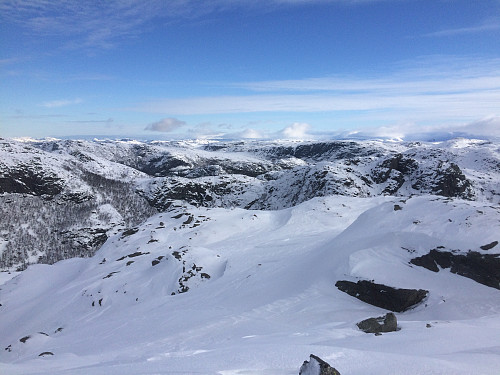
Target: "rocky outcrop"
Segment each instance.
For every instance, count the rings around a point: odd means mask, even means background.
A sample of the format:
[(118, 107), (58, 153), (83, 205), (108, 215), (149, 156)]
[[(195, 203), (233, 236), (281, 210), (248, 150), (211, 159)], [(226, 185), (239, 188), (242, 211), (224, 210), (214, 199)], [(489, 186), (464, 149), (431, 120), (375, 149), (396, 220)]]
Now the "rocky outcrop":
[(433, 194), (448, 197), (459, 197), (465, 199), (470, 199), (474, 198), (474, 192), (472, 188), (472, 184), (466, 177), (458, 165), (452, 162), (448, 163), (440, 162), (436, 167), (430, 170), (424, 171), (418, 176), (412, 186), (412, 188), (418, 191), (428, 191)]
[(367, 333), (371, 333), (378, 334), (389, 332), (393, 332), (398, 330), (397, 323), (397, 319), (394, 313), (387, 313), (386, 315), (375, 318), (369, 318), (357, 323), (358, 328), (363, 331)]
[(338, 282), (334, 285), (340, 290), (362, 301), (384, 309), (396, 312), (402, 312), (414, 307), (423, 301), (427, 296), (429, 291), (420, 289), (407, 289), (391, 287), (383, 284), (379, 284), (369, 281), (363, 280), (356, 283), (343, 280)]
[(299, 371), (299, 375), (341, 375), (336, 369), (332, 367), (326, 362), (317, 356), (311, 354), (309, 361), (304, 361)]
[(492, 249), (496, 246), (497, 246), (499, 242), (498, 241), (495, 241), (491, 242), (491, 243), (480, 246), (481, 249), (487, 251)]
[(382, 194), (391, 195), (396, 195), (406, 182), (409, 188), (417, 192), (426, 192), (431, 194), (449, 197), (459, 197), (465, 199), (470, 199), (474, 198), (474, 192), (472, 184), (467, 178), (457, 164), (453, 162), (438, 160), (443, 156), (439, 153), (435, 153), (430, 155), (419, 162), (414, 155), (398, 154), (391, 158), (385, 160), (376, 166), (373, 171), (371, 177), (375, 183), (383, 186)]
[(384, 161), (376, 168), (372, 174), (372, 177), (375, 183), (380, 184), (387, 183), (382, 193), (390, 195), (396, 193), (403, 185), (406, 180), (411, 178), (410, 174), (418, 169), (418, 163), (413, 159), (398, 153), (397, 155)]
[(428, 254), (412, 259), (410, 263), (427, 269), (434, 272), (438, 272), (442, 268), (450, 269), (450, 272), (469, 278), (479, 283), (493, 288), (500, 289), (500, 254), (482, 254), (478, 252), (470, 251), (465, 254), (455, 254), (452, 252), (433, 249)]
[(63, 189), (62, 181), (58, 177), (44, 171), (42, 167), (29, 166), (25, 165), (20, 165), (14, 169), (6, 170), (0, 173), (0, 193), (14, 193), (27, 194), (49, 198), (51, 198), (60, 193)]

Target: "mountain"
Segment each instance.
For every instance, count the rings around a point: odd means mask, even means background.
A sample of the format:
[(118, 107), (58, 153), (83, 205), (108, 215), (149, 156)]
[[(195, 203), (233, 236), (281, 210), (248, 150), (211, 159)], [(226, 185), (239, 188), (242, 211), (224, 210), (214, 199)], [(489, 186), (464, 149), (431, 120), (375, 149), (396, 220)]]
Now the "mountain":
[[(500, 270), (499, 145), (492, 142), (459, 139), (443, 143), (337, 142), (249, 142), (23, 141), (1, 140), (0, 183), (2, 190), (2, 260), (5, 271), (0, 273), (0, 374), (298, 374), (305, 359), (321, 358), (343, 374), (497, 374), (500, 367)], [(396, 321), (392, 332), (365, 333), (357, 324), (393, 311)]]
[(495, 203), (500, 203), (500, 158), (497, 144), (491, 142), (461, 139), (440, 143), (401, 143), (374, 141), (290, 142), (208, 142), (190, 141), (166, 142), (53, 140), (37, 141), (4, 140), (0, 141), (0, 204), (2, 217), (9, 218), (0, 224), (0, 269), (24, 269), (32, 263), (53, 263), (63, 259), (92, 256), (109, 236), (137, 225), (155, 213), (166, 210), (173, 200), (182, 200), (195, 206), (277, 210), (291, 207), (318, 196), (339, 195), (353, 197), (434, 195)]

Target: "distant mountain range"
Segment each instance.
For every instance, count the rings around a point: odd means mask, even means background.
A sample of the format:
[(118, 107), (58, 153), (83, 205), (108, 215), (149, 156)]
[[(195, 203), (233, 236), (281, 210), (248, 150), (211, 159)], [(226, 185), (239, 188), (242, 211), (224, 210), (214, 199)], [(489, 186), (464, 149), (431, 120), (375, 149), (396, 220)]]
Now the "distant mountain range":
[(242, 141), (153, 141), (148, 143), (131, 140), (114, 141), (36, 140), (21, 141), (0, 139), (0, 212), (3, 219), (0, 224), (0, 269), (25, 269), (29, 263), (51, 263), (66, 258), (92, 256), (111, 235), (138, 225), (153, 214), (167, 210), (175, 199), (195, 206), (275, 210), (291, 207), (316, 197), (335, 195), (354, 197), (433, 195), (499, 204), (500, 200), (500, 144), (481, 140), (458, 139), (440, 143), (364, 141), (332, 141), (328, 142)]

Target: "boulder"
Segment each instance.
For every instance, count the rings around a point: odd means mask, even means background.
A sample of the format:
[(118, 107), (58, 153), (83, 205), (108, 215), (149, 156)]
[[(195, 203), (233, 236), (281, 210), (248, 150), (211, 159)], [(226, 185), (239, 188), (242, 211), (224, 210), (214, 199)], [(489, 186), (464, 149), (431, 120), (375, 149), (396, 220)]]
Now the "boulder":
[(338, 289), (362, 301), (381, 308), (395, 312), (403, 312), (415, 306), (424, 300), (427, 296), (429, 291), (420, 289), (407, 289), (391, 287), (383, 284), (379, 284), (369, 281), (363, 280), (356, 283), (348, 281), (342, 280), (334, 284)]
[(299, 371), (299, 375), (341, 375), (336, 369), (332, 367), (326, 362), (320, 358), (312, 354), (311, 353), (309, 361), (304, 361)]
[(398, 330), (397, 323), (397, 319), (394, 313), (388, 313), (384, 316), (374, 318), (370, 318), (357, 323), (358, 328), (363, 331), (367, 333), (373, 333), (377, 334), (389, 332), (393, 332)]
[(433, 248), (428, 254), (412, 259), (410, 263), (427, 269), (434, 272), (438, 272), (442, 268), (449, 268), (451, 272), (471, 279), (482, 284), (493, 288), (500, 289), (500, 254), (483, 254), (474, 251), (470, 251), (465, 254), (457, 254), (447, 251), (439, 251)]
[(490, 243), (479, 247), (481, 248), (481, 249), (486, 251), (491, 249), (498, 245), (499, 242), (498, 241), (494, 241)]

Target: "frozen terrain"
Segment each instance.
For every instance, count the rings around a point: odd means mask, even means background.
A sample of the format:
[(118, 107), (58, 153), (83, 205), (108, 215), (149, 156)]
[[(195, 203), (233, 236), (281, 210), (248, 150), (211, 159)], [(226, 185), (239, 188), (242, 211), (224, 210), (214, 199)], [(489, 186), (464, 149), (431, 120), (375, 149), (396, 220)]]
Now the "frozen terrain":
[(367, 198), (381, 196), (405, 197), (423, 195), (457, 198), (495, 205), (500, 204), (500, 148), (498, 142), (480, 140), (458, 139), (436, 143), (414, 142), (354, 141), (296, 142), (286, 141), (224, 142), (220, 141), (144, 142), (129, 140), (18, 140), (0, 139), (0, 217), (5, 219), (0, 221), (0, 270), (22, 270), (34, 263), (51, 264), (63, 259), (93, 256), (109, 237), (140, 224), (156, 213), (166, 211), (173, 200), (181, 200), (195, 206), (232, 208), (236, 207), (257, 210), (280, 210), (292, 207), (316, 197), (338, 196)]
[[(0, 286), (0, 374), (26, 374), (297, 374), (302, 363), (312, 352), (330, 363), (343, 375), (387, 374), (498, 374), (500, 367), (500, 290), (443, 269), (436, 272), (411, 264), (411, 260), (435, 249), (461, 254), (471, 251), (483, 254), (500, 254), (500, 245), (491, 245), (500, 239), (500, 210), (497, 204), (424, 194), (412, 197), (377, 196), (373, 197), (326, 196), (314, 198), (292, 207), (272, 211), (235, 208), (195, 207), (181, 201), (173, 201), (167, 210), (151, 217), (141, 225), (112, 235), (92, 258), (64, 260), (52, 265), (33, 265)], [(425, 289), (430, 293), (424, 302), (405, 312), (396, 314), (400, 330), (378, 336), (360, 331), (355, 324), (362, 319), (381, 315), (388, 311), (360, 301), (336, 289), (336, 280), (371, 280), (395, 287)], [(2, 280), (12, 277), (3, 272)]]

